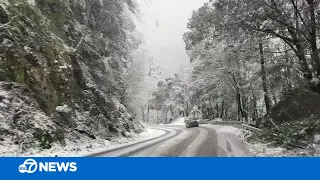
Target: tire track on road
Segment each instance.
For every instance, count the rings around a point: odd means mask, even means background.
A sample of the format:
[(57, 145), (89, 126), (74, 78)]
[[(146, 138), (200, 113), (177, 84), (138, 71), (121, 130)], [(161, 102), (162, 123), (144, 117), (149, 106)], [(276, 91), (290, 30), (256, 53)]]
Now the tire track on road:
[(159, 128), (152, 128), (162, 130), (166, 132), (166, 134), (160, 137), (155, 137), (157, 138), (150, 139), (136, 143), (114, 149), (104, 151), (96, 153), (94, 153), (88, 156), (88, 157), (107, 156), (120, 157), (124, 157), (132, 155), (138, 152), (153, 146), (157, 144), (165, 141), (172, 138), (177, 136), (182, 133), (182, 130), (170, 130)]
[(151, 147), (144, 152), (141, 152), (134, 155), (134, 156), (141, 157), (147, 156), (156, 157), (176, 157), (180, 155), (186, 148), (190, 143), (194, 141), (198, 134), (199, 134), (200, 130), (196, 128), (185, 129), (178, 126), (170, 126), (167, 128), (178, 128), (183, 131), (181, 134), (173, 138), (171, 138), (161, 144), (159, 144), (153, 147)]
[(208, 135), (208, 131), (206, 129), (199, 127), (200, 133), (198, 135), (194, 140), (194, 141), (189, 144), (186, 148), (179, 156), (184, 157), (194, 157), (196, 156), (199, 149), (204, 143)]
[(219, 156), (219, 153), (221, 150), (218, 143), (218, 136), (216, 131), (212, 129), (206, 127), (200, 126), (201, 128), (205, 129), (208, 133), (208, 134), (205, 140), (204, 140), (202, 145), (200, 145), (196, 154), (196, 156), (205, 157), (214, 157)]

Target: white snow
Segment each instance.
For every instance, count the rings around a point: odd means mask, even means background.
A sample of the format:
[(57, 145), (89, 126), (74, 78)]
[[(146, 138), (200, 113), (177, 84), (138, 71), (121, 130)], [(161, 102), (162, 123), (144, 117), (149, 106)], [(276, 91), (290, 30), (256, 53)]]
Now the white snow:
[(240, 129), (232, 126), (225, 126), (219, 125), (215, 125), (216, 128), (220, 130), (219, 131), (226, 133), (233, 133), (239, 136), (241, 135), (243, 130)]
[(180, 117), (182, 118), (179, 118), (173, 121), (170, 125), (185, 125), (185, 121), (184, 123), (185, 118), (184, 117)]
[(0, 102), (0, 107), (3, 108), (7, 108), (7, 105), (4, 103)]
[(315, 77), (314, 76), (310, 82), (311, 83), (315, 84), (317, 86), (320, 82), (319, 78)]
[(320, 134), (315, 134), (314, 137), (314, 143), (320, 143)]
[(206, 125), (201, 125), (215, 130), (217, 134), (218, 143), (220, 151), (219, 150), (219, 155), (226, 156), (234, 156), (238, 157), (247, 156), (252, 156), (252, 152), (247, 148), (246, 147), (243, 140), (244, 138), (245, 131), (241, 129), (231, 126), (204, 124)]
[(247, 143), (247, 145), (251, 152), (255, 154), (256, 156), (275, 157), (279, 156), (283, 156), (284, 154), (285, 149), (283, 148), (277, 147), (279, 148), (269, 147), (268, 144), (259, 143), (253, 144)]
[[(9, 14), (8, 10), (7, 9), (8, 5), (9, 7), (10, 2), (7, 0), (1, 0), (0, 3), (0, 7), (2, 7), (2, 9), (6, 12), (4, 13)], [(4, 42), (8, 40), (5, 38), (4, 37), (2, 44), (5, 45), (7, 45), (3, 43), (6, 43)]]
[(95, 153), (96, 152), (100, 152), (107, 149), (112, 149), (117, 147), (120, 145), (124, 145), (129, 143), (133, 143), (144, 140), (150, 139), (164, 134), (164, 131), (150, 128), (148, 128), (143, 132), (139, 134), (133, 134), (132, 133), (131, 138), (125, 138), (123, 137), (114, 139), (113, 141), (110, 141), (102, 139), (94, 139), (96, 140), (88, 139), (83, 139), (80, 141), (76, 142), (69, 140), (71, 139), (66, 138), (66, 146), (62, 147), (62, 146), (58, 144), (54, 144), (52, 148), (44, 151), (38, 152), (33, 153), (32, 156), (56, 156), (54, 155), (61, 156), (81, 156)]
[(6, 98), (8, 98), (9, 94), (8, 96), (8, 92), (0, 90), (0, 96), (2, 96)]
[(27, 0), (28, 4), (32, 6), (36, 6), (35, 0)]
[(216, 122), (223, 122), (223, 119), (221, 118), (217, 118), (212, 121)]
[(13, 156), (17, 154), (6, 154), (9, 152), (20, 152), (20, 148), (19, 145), (12, 143), (12, 141), (10, 139), (4, 138), (0, 145), (1, 145), (0, 148), (1, 146), (0, 151), (0, 155), (3, 156), (7, 155), (8, 156)]
[[(280, 147), (272, 147), (268, 144), (260, 143), (250, 143), (246, 141), (245, 136), (247, 134), (251, 133), (250, 131), (230, 126), (214, 125), (215, 129), (219, 132), (225, 133), (228, 134), (232, 134), (236, 135), (240, 138), (242, 142), (246, 144), (249, 150), (254, 156), (267, 157), (283, 157), (294, 156), (292, 157), (301, 156), (319, 156), (320, 154), (320, 146), (318, 145), (313, 145), (313, 149), (296, 149), (290, 150)], [(320, 135), (316, 135), (315, 137), (315, 141), (320, 139)]]
[(184, 129), (182, 129), (182, 132), (178, 134), (177, 130), (181, 128), (170, 127), (169, 128), (165, 128), (165, 129), (170, 131), (169, 133), (164, 136), (157, 139), (156, 141), (160, 141), (169, 137), (173, 137), (161, 143), (161, 146), (156, 146), (149, 148), (146, 150), (135, 155), (137, 157), (165, 157), (169, 155), (168, 153), (171, 152), (177, 151), (177, 147), (179, 150), (179, 146), (177, 146), (177, 142), (178, 144), (181, 142), (186, 140), (191, 136), (192, 132)]
[(57, 106), (56, 109), (57, 112), (66, 113), (70, 112), (72, 110), (67, 106), (69, 105), (65, 105), (63, 106)]
[(207, 140), (208, 134), (209, 132), (207, 130), (200, 128), (200, 132), (199, 134), (193, 142), (188, 145), (185, 149), (180, 155), (180, 156), (187, 157), (195, 157), (195, 156), (197, 152), (200, 148), (203, 143)]
[(268, 144), (257, 143), (255, 144), (248, 143), (245, 138), (245, 134), (249, 133), (249, 131), (231, 126), (214, 125), (217, 130), (223, 133), (229, 133), (237, 135), (241, 140), (242, 142), (246, 144), (250, 152), (256, 156), (283, 156), (285, 149), (283, 148), (279, 148), (269, 147)]

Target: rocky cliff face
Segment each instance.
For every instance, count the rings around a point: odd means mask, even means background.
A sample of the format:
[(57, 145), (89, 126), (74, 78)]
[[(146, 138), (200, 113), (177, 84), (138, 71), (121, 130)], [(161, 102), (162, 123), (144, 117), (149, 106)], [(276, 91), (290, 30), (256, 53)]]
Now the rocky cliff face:
[(20, 144), (15, 138), (28, 137), (28, 142), (21, 146), (22, 150), (31, 146), (38, 146), (42, 148), (50, 148), (52, 143), (58, 141), (63, 143), (66, 134), (76, 132), (92, 138), (101, 137), (105, 139), (111, 139), (115, 136), (125, 135), (132, 131), (139, 134), (143, 127), (133, 119), (122, 104), (125, 98), (125, 85), (122, 80), (127, 61), (131, 60), (131, 51), (138, 47), (139, 42), (134, 35), (134, 25), (129, 17), (135, 10), (135, 3), (130, 0), (121, 0), (117, 1), (109, 0), (1, 0), (0, 5), (0, 121), (0, 143), (5, 140)]

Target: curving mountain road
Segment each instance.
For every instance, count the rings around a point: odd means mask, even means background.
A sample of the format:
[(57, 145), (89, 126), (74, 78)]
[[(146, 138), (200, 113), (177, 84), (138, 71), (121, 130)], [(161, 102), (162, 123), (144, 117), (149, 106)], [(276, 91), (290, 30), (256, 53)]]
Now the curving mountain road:
[(164, 132), (161, 136), (139, 142), (134, 143), (113, 149), (93, 154), (90, 156), (125, 157), (195, 157), (238, 156), (236, 157), (245, 156), (253, 156), (249, 152), (246, 146), (236, 135), (231, 133), (221, 132), (212, 125), (200, 125), (200, 127), (192, 128), (186, 128), (182, 125), (152, 125), (152, 126), (147, 127), (164, 131)]

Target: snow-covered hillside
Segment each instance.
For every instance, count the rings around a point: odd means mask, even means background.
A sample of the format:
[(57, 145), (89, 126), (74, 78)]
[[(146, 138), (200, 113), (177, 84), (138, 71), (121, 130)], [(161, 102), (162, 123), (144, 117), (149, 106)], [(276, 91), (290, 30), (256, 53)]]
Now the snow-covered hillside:
[[(57, 144), (62, 147), (72, 144), (81, 144), (89, 140), (94, 142), (100, 139), (111, 141), (120, 137), (130, 138), (134, 134), (142, 133), (144, 127), (129, 113), (125, 105), (129, 96), (127, 92), (128, 85), (124, 79), (128, 62), (132, 60), (131, 52), (138, 48), (139, 41), (135, 34), (135, 27), (130, 15), (136, 11), (136, 5), (128, 1), (116, 1), (72, 0), (68, 1), (58, 0), (34, 0), (30, 1), (22, 0), (0, 0), (0, 149), (8, 154), (23, 154), (33, 149), (45, 150), (52, 148)], [(114, 17), (119, 21), (118, 26), (114, 26)]]

